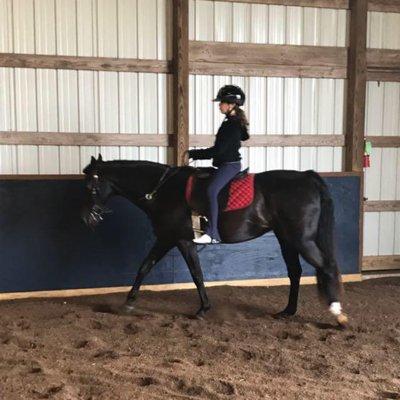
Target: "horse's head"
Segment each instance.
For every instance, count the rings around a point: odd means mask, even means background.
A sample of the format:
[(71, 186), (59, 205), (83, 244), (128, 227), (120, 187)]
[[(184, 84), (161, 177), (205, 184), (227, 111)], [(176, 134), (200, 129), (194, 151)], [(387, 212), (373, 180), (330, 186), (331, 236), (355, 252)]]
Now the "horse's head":
[(86, 224), (93, 229), (103, 220), (103, 215), (112, 211), (105, 206), (108, 199), (113, 192), (111, 183), (107, 180), (102, 171), (102, 167), (103, 161), (101, 155), (99, 154), (97, 161), (92, 155), (90, 164), (85, 167), (83, 171), (85, 175), (85, 183), (87, 191), (86, 201), (85, 202), (81, 212), (81, 217)]

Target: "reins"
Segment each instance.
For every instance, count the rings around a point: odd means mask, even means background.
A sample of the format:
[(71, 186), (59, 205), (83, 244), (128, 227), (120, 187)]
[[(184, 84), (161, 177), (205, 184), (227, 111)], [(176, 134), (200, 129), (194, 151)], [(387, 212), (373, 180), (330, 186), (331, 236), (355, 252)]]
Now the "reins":
[[(167, 168), (164, 172), (156, 186), (151, 192), (145, 194), (140, 200), (145, 199), (149, 201), (153, 200), (161, 186), (169, 179), (179, 172), (179, 167), (175, 167), (167, 166)], [(184, 166), (187, 166), (191, 164), (194, 160), (184, 163)], [(174, 172), (168, 176), (167, 177), (168, 173), (174, 168), (176, 168)], [(188, 152), (185, 152), (184, 154), (184, 155)]]
[[(145, 196), (141, 198), (143, 199), (144, 198), (149, 201), (153, 199), (159, 189), (167, 180), (167, 176), (172, 167), (168, 166), (167, 167), (156, 186), (151, 192), (145, 194)], [(175, 174), (178, 170), (174, 172), (174, 174), (168, 177), (168, 179)]]

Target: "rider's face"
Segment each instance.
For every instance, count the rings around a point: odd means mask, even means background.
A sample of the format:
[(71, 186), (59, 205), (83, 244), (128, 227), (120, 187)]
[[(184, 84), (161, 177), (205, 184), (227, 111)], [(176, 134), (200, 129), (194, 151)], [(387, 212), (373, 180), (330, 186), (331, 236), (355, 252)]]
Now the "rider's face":
[(230, 112), (234, 107), (234, 104), (233, 104), (222, 102), (219, 103), (219, 108), (221, 113), (226, 114)]

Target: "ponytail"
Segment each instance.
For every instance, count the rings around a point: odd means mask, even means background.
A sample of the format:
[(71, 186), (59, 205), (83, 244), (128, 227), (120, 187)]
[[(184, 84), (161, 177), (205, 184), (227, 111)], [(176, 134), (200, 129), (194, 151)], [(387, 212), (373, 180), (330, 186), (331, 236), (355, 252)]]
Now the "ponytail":
[(249, 135), (248, 129), (249, 123), (247, 119), (246, 115), (243, 109), (242, 109), (236, 104), (233, 110), (235, 111), (235, 115), (238, 120), (240, 124), (242, 129), (242, 133), (241, 140), (244, 141), (248, 140), (250, 136)]

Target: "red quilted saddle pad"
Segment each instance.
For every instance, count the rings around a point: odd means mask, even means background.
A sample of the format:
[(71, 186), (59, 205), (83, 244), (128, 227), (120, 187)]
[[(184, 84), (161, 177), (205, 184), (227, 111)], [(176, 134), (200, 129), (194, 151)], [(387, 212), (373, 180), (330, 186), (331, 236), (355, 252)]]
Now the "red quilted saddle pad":
[[(232, 211), (245, 208), (249, 206), (253, 202), (254, 198), (254, 174), (248, 174), (243, 178), (234, 179), (229, 186), (229, 195), (226, 207), (223, 211)], [(191, 197), (195, 182), (194, 176), (192, 174), (189, 178), (186, 185), (186, 189), (185, 193), (186, 201), (190, 204)]]
[(254, 174), (247, 174), (244, 178), (240, 179), (235, 179), (230, 183), (229, 192), (229, 196), (227, 205), (224, 211), (231, 211), (240, 209), (248, 207), (253, 201), (254, 197)]

